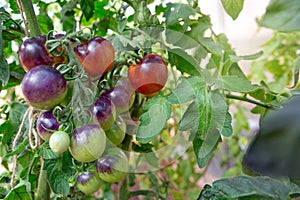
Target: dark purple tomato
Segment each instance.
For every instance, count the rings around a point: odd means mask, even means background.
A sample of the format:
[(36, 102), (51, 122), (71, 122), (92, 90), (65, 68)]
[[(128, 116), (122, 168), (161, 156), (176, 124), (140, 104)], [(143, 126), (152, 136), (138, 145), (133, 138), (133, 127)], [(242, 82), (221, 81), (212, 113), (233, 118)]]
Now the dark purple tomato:
[[(26, 72), (30, 70), (32, 68), (41, 65), (50, 65), (50, 66), (57, 62), (63, 62), (65, 58), (64, 56), (60, 57), (55, 57), (51, 55), (48, 51), (45, 46), (46, 41), (46, 37), (45, 35), (41, 35), (41, 36), (32, 37), (28, 38), (22, 42), (19, 48), (18, 53), (18, 57), (20, 64)], [(62, 36), (58, 36), (56, 37), (60, 37)]]
[(159, 91), (164, 87), (168, 78), (168, 70), (164, 61), (159, 55), (155, 54), (148, 54), (138, 63), (134, 66), (130, 66), (128, 70), (128, 77), (131, 83), (136, 90), (137, 91), (142, 94), (149, 95), (150, 95)]
[[(37, 120), (37, 124), (36, 125), (37, 131), (39, 135), (43, 140), (48, 141), (51, 135), (54, 131), (57, 131), (60, 125), (60, 124), (52, 113), (51, 111), (47, 111), (40, 114)], [(53, 130), (53, 132), (48, 131), (50, 130)]]
[(45, 65), (41, 65), (33, 68), (25, 74), (21, 84), (22, 92), (24, 96), (26, 101), (35, 108), (40, 109), (49, 110), (59, 104), (65, 99), (67, 92), (67, 84), (65, 79), (63, 75), (53, 67)]
[(99, 190), (102, 184), (102, 182), (97, 173), (96, 173), (92, 171), (88, 171), (90, 172), (86, 172), (80, 173), (77, 177), (77, 186), (79, 190), (86, 194), (90, 194), (95, 192)]
[(115, 56), (114, 49), (110, 41), (106, 40), (106, 39), (99, 36), (97, 36), (79, 45), (74, 48), (74, 51), (79, 61), (82, 65), (86, 72), (92, 77), (99, 77), (103, 74), (111, 69), (113, 65)]
[(81, 162), (91, 162), (99, 158), (103, 153), (105, 149), (106, 143), (106, 137), (104, 132), (102, 128), (97, 124), (89, 124), (84, 126), (83, 126), (74, 130), (71, 140), (70, 148), (70, 152), (74, 159)]
[(118, 113), (122, 113), (129, 110), (133, 104), (135, 96), (135, 91), (134, 89), (127, 78), (126, 77), (122, 77), (117, 83), (117, 85), (113, 88), (102, 93), (103, 96), (107, 96), (110, 100), (111, 99), (114, 104), (116, 108)]
[(121, 144), (124, 139), (126, 135), (126, 124), (122, 117), (121, 118), (120, 116), (116, 118), (115, 122), (111, 127), (111, 128), (106, 131), (105, 132), (106, 136), (114, 145), (118, 145)]
[(95, 117), (96, 121), (98, 121), (103, 130), (108, 130), (113, 124), (115, 120), (116, 116), (116, 110), (115, 106), (111, 100), (108, 97), (104, 96), (100, 96), (91, 108), (91, 110), (92, 112)]
[(102, 156), (96, 163), (96, 170), (100, 178), (105, 181), (111, 183), (117, 182), (121, 180), (121, 179), (125, 177), (128, 171), (129, 164), (128, 163), (128, 159), (124, 152), (121, 149), (117, 148), (111, 148), (106, 151), (105, 155)]

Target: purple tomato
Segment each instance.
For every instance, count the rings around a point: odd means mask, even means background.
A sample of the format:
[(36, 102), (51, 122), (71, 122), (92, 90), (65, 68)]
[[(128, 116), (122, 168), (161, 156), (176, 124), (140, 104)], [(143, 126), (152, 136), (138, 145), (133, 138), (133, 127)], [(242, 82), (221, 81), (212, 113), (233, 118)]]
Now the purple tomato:
[(36, 125), (37, 131), (39, 135), (43, 140), (48, 141), (50, 137), (53, 132), (49, 131), (50, 130), (57, 131), (60, 125), (60, 124), (55, 117), (51, 111), (47, 111), (40, 114), (37, 120), (37, 124)]

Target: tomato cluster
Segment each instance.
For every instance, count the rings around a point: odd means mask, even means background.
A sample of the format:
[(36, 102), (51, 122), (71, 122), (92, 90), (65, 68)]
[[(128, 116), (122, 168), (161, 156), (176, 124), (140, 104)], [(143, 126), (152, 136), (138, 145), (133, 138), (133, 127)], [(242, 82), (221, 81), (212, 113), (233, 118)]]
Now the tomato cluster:
[[(148, 54), (136, 60), (136, 65), (128, 65), (127, 76), (110, 77), (107, 75), (118, 67), (114, 65), (115, 61), (115, 53), (114, 48), (110, 41), (102, 37), (97, 36), (87, 40), (71, 39), (62, 34), (51, 37), (41, 36), (29, 38), (22, 42), (18, 52), (19, 61), (26, 73), (22, 81), (21, 87), (25, 100), (34, 108), (42, 110), (36, 122), (36, 128), (40, 137), (48, 143), (53, 152), (60, 154), (68, 150), (76, 161), (94, 165), (94, 170), (79, 173), (77, 179), (77, 187), (86, 194), (97, 191), (101, 185), (101, 180), (112, 183), (118, 181), (124, 177), (128, 168), (128, 159), (121, 149), (111, 147), (121, 145), (126, 135), (127, 124), (121, 115), (130, 110), (134, 103), (136, 95), (153, 95), (162, 89), (166, 83), (168, 76), (168, 70), (165, 62), (158, 54)], [(67, 120), (62, 120), (55, 115), (54, 111), (56, 107), (60, 107), (65, 112), (72, 109), (71, 102), (72, 79), (68, 80), (64, 73), (68, 73), (79, 79), (83, 73), (91, 83), (104, 83), (111, 82), (110, 87), (100, 87), (96, 101), (86, 109), (90, 118), (86, 124), (72, 129), (63, 129), (67, 123), (72, 123), (72, 116)], [(54, 40), (55, 48), (48, 48), (47, 44), (49, 40)], [(74, 63), (83, 70), (72, 72)], [(60, 53), (53, 54), (53, 50)], [(69, 51), (72, 46), (72, 52)]]

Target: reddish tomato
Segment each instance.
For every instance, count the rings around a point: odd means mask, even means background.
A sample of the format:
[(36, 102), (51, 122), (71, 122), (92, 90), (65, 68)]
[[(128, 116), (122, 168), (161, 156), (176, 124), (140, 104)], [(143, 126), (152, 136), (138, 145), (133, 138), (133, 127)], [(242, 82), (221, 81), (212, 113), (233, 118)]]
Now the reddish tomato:
[(148, 54), (138, 63), (134, 66), (130, 66), (128, 70), (128, 77), (131, 83), (136, 90), (137, 91), (142, 94), (149, 95), (157, 92), (163, 88), (166, 83), (168, 76), (168, 72), (165, 61), (158, 55), (156, 54)]
[[(59, 57), (55, 57), (51, 55), (48, 51), (45, 46), (46, 40), (46, 36), (44, 35), (40, 35), (42, 36), (31, 37), (23, 41), (20, 46), (18, 52), (18, 58), (21, 65), (26, 72), (30, 70), (32, 68), (41, 65), (48, 65), (52, 66), (55, 63), (59, 62), (63, 62), (66, 58), (63, 56)], [(56, 36), (54, 36), (54, 38), (58, 38), (63, 36), (60, 34)]]
[(115, 56), (114, 51), (114, 49), (110, 41), (106, 40), (106, 39), (99, 36), (97, 36), (82, 44), (76, 46), (74, 49), (75, 54), (76, 54), (78, 59), (87, 73), (92, 77), (98, 77), (100, 76), (111, 69), (113, 65)]

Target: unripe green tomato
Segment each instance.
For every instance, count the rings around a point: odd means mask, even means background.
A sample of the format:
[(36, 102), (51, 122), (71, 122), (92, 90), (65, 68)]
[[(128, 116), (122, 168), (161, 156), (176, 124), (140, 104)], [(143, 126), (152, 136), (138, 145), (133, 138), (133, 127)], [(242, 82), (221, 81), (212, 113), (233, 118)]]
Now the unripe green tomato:
[(106, 131), (105, 132), (106, 136), (114, 145), (118, 145), (121, 144), (125, 137), (126, 133), (126, 124), (122, 117), (117, 117), (116, 121), (114, 123), (111, 127), (111, 128)]
[(117, 182), (119, 181), (126, 176), (129, 166), (128, 159), (124, 152), (120, 149), (118, 148), (111, 148), (106, 151), (105, 155), (102, 156), (96, 163), (96, 170), (100, 178), (105, 181), (111, 183)]
[(56, 153), (60, 154), (67, 150), (68, 149), (70, 144), (70, 140), (69, 136), (66, 132), (62, 131), (56, 131), (50, 136), (49, 143), (51, 150)]
[(77, 177), (77, 186), (79, 190), (86, 194), (90, 194), (95, 192), (100, 189), (102, 182), (97, 173), (96, 173), (92, 171), (88, 171), (90, 172), (86, 172), (80, 173)]

